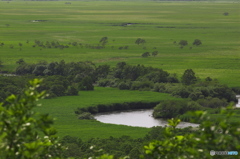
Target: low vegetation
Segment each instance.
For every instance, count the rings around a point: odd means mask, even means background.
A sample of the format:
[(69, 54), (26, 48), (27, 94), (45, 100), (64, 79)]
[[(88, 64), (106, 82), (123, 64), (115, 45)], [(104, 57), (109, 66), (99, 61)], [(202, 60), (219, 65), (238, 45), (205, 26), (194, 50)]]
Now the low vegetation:
[[(226, 1), (210, 0), (206, 3), (194, 2), (180, 2), (168, 3), (169, 0), (134, 1), (74, 1), (70, 2), (56, 1), (0, 1), (0, 29), (1, 33), (0, 50), (0, 85), (0, 153), (2, 158), (98, 158), (102, 159), (129, 158), (211, 158), (209, 151), (239, 151), (239, 118), (240, 110), (232, 108), (236, 99), (236, 94), (240, 94), (239, 78), (239, 20), (239, 0)], [(153, 115), (157, 118), (174, 118), (169, 121), (169, 127), (144, 128), (110, 124), (104, 124), (92, 119), (94, 113), (128, 109), (149, 108), (155, 107)], [(176, 129), (179, 119), (200, 124), (199, 128)], [(44, 96), (45, 90), (47, 99), (35, 102)], [(43, 79), (41, 85), (39, 83), (35, 78)], [(28, 80), (32, 80), (28, 90), (25, 86), (29, 86)], [(43, 102), (44, 107), (35, 107)], [(214, 156), (221, 159), (227, 156)], [(54, 120), (48, 116), (43, 114), (50, 114)], [(55, 131), (52, 126), (54, 122)], [(233, 158), (239, 156), (229, 156)]]
[[(0, 142), (2, 146), (0, 147), (1, 157), (8, 158), (24, 158), (29, 159), (34, 157), (41, 158), (66, 158), (70, 157), (79, 158), (103, 158), (108, 159), (129, 157), (132, 158), (149, 158), (149, 159), (166, 157), (169, 158), (175, 158), (181, 156), (181, 158), (188, 158), (192, 156), (197, 157), (212, 158), (210, 151), (221, 151), (222, 149), (229, 150), (235, 150), (231, 157), (236, 158), (238, 157), (239, 145), (239, 121), (234, 123), (228, 121), (233, 114), (231, 105), (225, 109), (220, 109), (220, 114), (225, 116), (224, 120), (220, 119), (217, 124), (210, 120), (211, 116), (202, 111), (196, 111), (190, 113), (195, 121), (200, 121), (200, 129), (194, 130), (190, 128), (178, 129), (176, 127), (180, 121), (179, 119), (173, 119), (169, 120), (169, 127), (157, 127), (152, 129), (144, 138), (134, 139), (128, 136), (124, 136), (117, 138), (111, 137), (104, 139), (91, 139), (86, 142), (76, 137), (66, 136), (59, 141), (56, 135), (56, 131), (51, 127), (52, 121), (48, 115), (40, 115), (38, 118), (33, 108), (36, 107), (36, 101), (44, 96), (44, 92), (38, 93), (36, 89), (41, 81), (36, 79), (30, 82), (30, 87), (24, 91), (22, 95), (16, 96), (12, 95), (6, 98), (6, 106), (0, 105), (1, 113), (0, 123), (1, 127), (0, 132)], [(44, 137), (40, 137), (39, 132), (44, 133)], [(155, 141), (150, 140), (155, 139)]]

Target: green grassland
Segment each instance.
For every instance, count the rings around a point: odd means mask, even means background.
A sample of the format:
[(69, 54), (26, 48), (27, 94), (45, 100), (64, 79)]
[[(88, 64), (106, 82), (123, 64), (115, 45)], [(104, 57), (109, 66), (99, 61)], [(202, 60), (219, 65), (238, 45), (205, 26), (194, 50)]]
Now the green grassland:
[[(65, 4), (65, 1), (48, 2), (16, 1), (6, 2), (0, 1), (0, 43), (4, 42), (5, 46), (0, 46), (0, 59), (4, 65), (1, 70), (14, 71), (18, 59), (23, 58), (26, 62), (31, 63), (37, 62), (43, 60), (50, 62), (55, 61), (59, 61), (63, 59), (67, 62), (76, 61), (92, 61), (98, 65), (103, 64), (109, 64), (113, 67), (118, 62), (124, 61), (130, 64), (142, 64), (163, 69), (171, 73), (176, 73), (180, 76), (186, 69), (192, 68), (198, 77), (204, 78), (209, 77), (219, 79), (220, 82), (232, 86), (239, 86), (240, 72), (240, 10), (240, 6), (239, 2), (224, 2), (220, 3), (206, 2), (174, 2), (134, 1), (71, 1), (71, 4)], [(74, 112), (78, 107), (87, 107), (91, 105), (127, 102), (136, 101), (158, 101), (173, 98), (168, 95), (151, 92), (129, 91), (122, 91), (111, 88), (98, 88), (94, 91), (85, 92), (81, 91), (79, 96), (68, 96), (52, 99), (42, 100), (43, 106), (36, 109), (42, 113), (48, 113), (56, 119), (55, 125), (61, 137), (65, 135), (78, 136), (85, 140), (94, 137), (103, 137), (128, 135), (135, 138), (144, 136), (150, 129), (145, 128), (139, 128), (100, 123), (96, 121), (92, 121), (78, 120)], [(62, 44), (66, 45), (70, 42), (75, 42), (97, 46), (101, 37), (108, 37), (108, 42), (104, 49), (94, 49), (77, 46), (71, 46), (65, 49), (32, 47), (34, 40), (39, 40), (43, 42), (50, 41), (57, 41)], [(142, 53), (155, 51), (159, 51), (158, 56), (145, 58), (141, 57)], [(181, 49), (174, 41), (178, 42), (181, 40), (187, 40), (189, 45)], [(146, 39), (146, 44), (142, 45), (136, 45), (134, 41), (138, 38)], [(203, 44), (197, 47), (192, 45), (193, 39), (200, 39)], [(118, 50), (122, 46), (129, 46), (128, 49)], [(123, 26), (122, 23), (131, 23), (133, 25)], [(47, 20), (43, 22), (34, 22), (34, 20)], [(223, 15), (224, 12), (229, 12), (228, 16)], [(23, 43), (21, 47), (17, 44)]]
[(79, 96), (66, 96), (58, 98), (41, 100), (42, 106), (36, 108), (36, 111), (43, 113), (49, 113), (55, 120), (54, 126), (57, 130), (60, 137), (67, 135), (79, 137), (84, 140), (94, 137), (102, 138), (111, 136), (118, 137), (125, 135), (130, 136), (134, 138), (143, 137), (150, 130), (147, 128), (133, 127), (120, 125), (108, 124), (101, 123), (97, 121), (87, 120), (79, 120), (74, 112), (78, 108), (88, 107), (93, 105), (102, 104), (119, 103), (139, 101), (148, 102), (154, 102), (166, 100), (170, 99), (174, 99), (179, 100), (167, 94), (145, 91), (134, 91), (120, 90), (113, 88), (109, 88), (95, 87), (95, 91), (80, 91)]
[[(220, 3), (208, 2), (174, 2), (132, 1), (74, 1), (66, 5), (64, 1), (50, 2), (12, 1), (14, 2), (0, 2), (0, 41), (5, 43), (4, 47), (0, 47), (0, 58), (3, 62), (4, 68), (1, 69), (12, 71), (16, 66), (15, 62), (22, 57), (27, 62), (37, 62), (41, 60), (45, 60), (50, 62), (64, 60), (68, 62), (73, 61), (83, 61), (87, 60), (92, 61), (97, 64), (107, 64), (114, 65), (118, 62), (125, 61), (131, 64), (142, 64), (155, 67), (162, 68), (172, 73), (182, 74), (185, 69), (191, 68), (195, 71), (197, 76), (204, 78), (208, 76), (219, 79), (223, 83), (233, 86), (239, 86), (240, 72), (240, 44), (240, 20), (239, 2), (224, 2)], [(93, 49), (77, 46), (70, 46), (70, 48), (60, 49), (44, 49), (37, 47), (33, 48), (34, 40), (47, 41), (58, 41), (63, 44), (67, 44), (70, 42), (76, 42), (85, 44), (98, 45), (101, 38), (106, 36), (108, 37), (108, 42), (104, 49)], [(151, 52), (155, 50), (160, 51), (157, 57), (142, 58), (141, 54), (145, 52)], [(189, 44), (181, 50), (177, 44), (173, 44), (174, 41), (178, 42), (181, 40), (187, 40)], [(146, 44), (137, 46), (134, 41), (138, 38), (142, 38), (146, 40)], [(193, 39), (200, 39), (203, 44), (197, 47), (192, 45)], [(119, 50), (119, 46), (129, 46), (128, 49)], [(132, 23), (132, 25), (126, 26), (122, 26), (123, 23)], [(48, 20), (43, 22), (33, 22), (33, 20)], [(224, 12), (229, 12), (228, 16), (223, 15)], [(23, 43), (22, 47), (18, 46), (18, 43)], [(10, 48), (11, 44), (14, 48)], [(28, 44), (25, 42), (29, 40)]]

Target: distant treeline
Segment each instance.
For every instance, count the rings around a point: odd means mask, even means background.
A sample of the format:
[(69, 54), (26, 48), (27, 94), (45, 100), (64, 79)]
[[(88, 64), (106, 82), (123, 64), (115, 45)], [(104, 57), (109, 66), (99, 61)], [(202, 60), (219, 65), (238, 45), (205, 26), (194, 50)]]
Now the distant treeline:
[(63, 60), (59, 62), (51, 62), (41, 61), (37, 63), (26, 63), (23, 59), (19, 59), (16, 63), (19, 64), (15, 72), (19, 77), (1, 77), (0, 79), (2, 86), (0, 92), (2, 99), (10, 94), (19, 94), (24, 86), (30, 78), (36, 77), (45, 79), (39, 90), (47, 90), (49, 94), (49, 97), (54, 97), (68, 95), (78, 95), (78, 90), (94, 90), (94, 86), (107, 87), (114, 87), (123, 90), (129, 90), (152, 91), (172, 94), (174, 96), (184, 98), (189, 98), (195, 101), (199, 99), (215, 98), (224, 99), (228, 102), (236, 101), (235, 95), (240, 93), (240, 87), (230, 88), (225, 85), (220, 84), (216, 79), (212, 79), (209, 77), (202, 79), (198, 78), (192, 69), (187, 69), (180, 78), (175, 74), (170, 73), (159, 68), (147, 67), (143, 65), (130, 65), (125, 62), (118, 62), (114, 68), (106, 64), (97, 66), (93, 63), (88, 61), (84, 62), (70, 62), (68, 63)]

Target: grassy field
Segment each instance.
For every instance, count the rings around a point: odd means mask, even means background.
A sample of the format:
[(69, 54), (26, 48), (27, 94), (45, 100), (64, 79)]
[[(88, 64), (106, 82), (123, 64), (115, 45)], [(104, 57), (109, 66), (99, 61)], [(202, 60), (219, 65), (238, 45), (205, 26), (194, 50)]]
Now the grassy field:
[[(118, 62), (125, 61), (131, 64), (142, 64), (155, 67), (162, 68), (172, 73), (177, 73), (181, 75), (185, 69), (191, 68), (195, 71), (197, 76), (204, 78), (208, 76), (219, 79), (221, 82), (231, 86), (239, 86), (240, 72), (240, 20), (239, 2), (225, 2), (221, 3), (207, 2), (172, 2), (168, 3), (148, 1), (106, 1), (72, 1), (71, 4), (65, 4), (65, 1), (49, 2), (14, 1), (9, 3), (0, 1), (0, 42), (4, 42), (4, 46), (0, 47), (0, 59), (4, 65), (3, 70), (13, 71), (16, 66), (15, 62), (22, 57), (27, 62), (37, 62), (41, 60), (45, 60), (50, 62), (64, 60), (68, 62), (73, 61), (83, 61), (87, 60), (92, 61), (97, 64), (107, 64), (114, 65)], [(50, 41), (58, 41), (62, 44), (67, 44), (70, 42), (76, 42), (84, 44), (98, 45), (101, 37), (108, 37), (108, 43), (104, 49), (93, 49), (77, 46), (71, 46), (62, 50), (54, 48), (50, 49), (45, 48), (33, 47), (35, 39), (43, 42)], [(155, 50), (160, 51), (157, 57), (142, 58), (141, 54), (145, 52), (151, 52)], [(181, 40), (187, 40), (189, 45), (181, 49), (174, 41), (178, 42)], [(142, 38), (146, 40), (146, 44), (138, 46), (134, 43), (137, 38)], [(203, 44), (197, 47), (192, 45), (193, 39), (200, 39)], [(129, 46), (128, 49), (118, 50), (122, 46)], [(131, 23), (131, 25), (123, 26), (122, 23)], [(47, 20), (42, 22), (34, 22), (34, 20)], [(223, 15), (224, 12), (229, 12), (228, 16)], [(22, 43), (21, 48), (18, 43)], [(25, 41), (29, 41), (28, 45)]]
[[(92, 61), (98, 65), (103, 64), (109, 64), (113, 67), (118, 62), (124, 61), (130, 64), (142, 64), (163, 69), (171, 73), (176, 73), (180, 76), (185, 70), (190, 68), (194, 70), (197, 76), (204, 78), (208, 77), (220, 79), (219, 81), (230, 86), (240, 86), (239, 82), (240, 76), (240, 6), (239, 1), (218, 3), (210, 2), (174, 2), (134, 1), (92, 1), (71, 1), (71, 4), (65, 4), (65, 1), (57, 1), (53, 2), (15, 1), (8, 2), (4, 1), (0, 1), (0, 44), (5, 43), (0, 48), (0, 59), (3, 63), (1, 70), (14, 71), (18, 59), (22, 58), (29, 63), (37, 62), (43, 60), (50, 62), (64, 60), (67, 62), (76, 61)], [(96, 90), (89, 92), (80, 92), (80, 96), (69, 97), (69, 96), (42, 101), (43, 107), (36, 108), (39, 112), (48, 113), (56, 119), (55, 125), (61, 137), (65, 135), (78, 136), (85, 140), (94, 137), (103, 137), (128, 135), (135, 138), (144, 136), (150, 129), (145, 128), (139, 128), (100, 123), (96, 121), (86, 121), (78, 120), (73, 111), (80, 107), (86, 107), (92, 105), (146, 100), (147, 101), (158, 101), (171, 98), (169, 95), (151, 92), (127, 91), (120, 91), (116, 89), (108, 88), (96, 88)], [(68, 45), (71, 47), (65, 49), (33, 47), (35, 40), (39, 40), (44, 43), (54, 41), (66, 45), (73, 42), (82, 43), (84, 47)], [(104, 49), (95, 49), (87, 48), (85, 44), (97, 46), (101, 37), (108, 37), (108, 42)], [(142, 53), (156, 51), (160, 52), (157, 56), (145, 58), (141, 57)], [(177, 43), (181, 40), (187, 40), (189, 45), (181, 49)], [(135, 42), (138, 37), (146, 40), (145, 45), (136, 45)], [(192, 45), (193, 39), (200, 39), (203, 44), (197, 47)], [(128, 46), (128, 49), (117, 49), (123, 46)], [(228, 16), (223, 15), (224, 12), (229, 12)], [(122, 25), (127, 23), (131, 25)]]
[(118, 137), (124, 135), (128, 135), (134, 138), (142, 137), (150, 130), (147, 128), (134, 127), (118, 125), (110, 124), (104, 124), (97, 121), (83, 120), (78, 119), (74, 112), (78, 108), (88, 107), (99, 104), (103, 104), (118, 103), (140, 101), (160, 101), (169, 99), (173, 99), (180, 100), (175, 98), (174, 98), (167, 94), (145, 91), (127, 91), (110, 88), (95, 87), (95, 91), (80, 91), (79, 96), (67, 96), (59, 98), (51, 99), (46, 99), (41, 101), (42, 105), (35, 110), (41, 113), (49, 113), (55, 120), (54, 127), (58, 130), (58, 134), (61, 138), (66, 135), (77, 136), (84, 140), (94, 137), (102, 138), (111, 136)]

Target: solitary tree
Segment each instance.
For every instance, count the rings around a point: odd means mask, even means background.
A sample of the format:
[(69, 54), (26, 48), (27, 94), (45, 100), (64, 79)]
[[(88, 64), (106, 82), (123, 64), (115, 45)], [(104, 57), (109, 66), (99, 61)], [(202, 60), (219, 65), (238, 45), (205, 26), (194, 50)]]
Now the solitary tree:
[(185, 71), (182, 77), (182, 83), (186, 85), (194, 84), (195, 83), (197, 79), (193, 70), (192, 69), (189, 69), (185, 70)]

